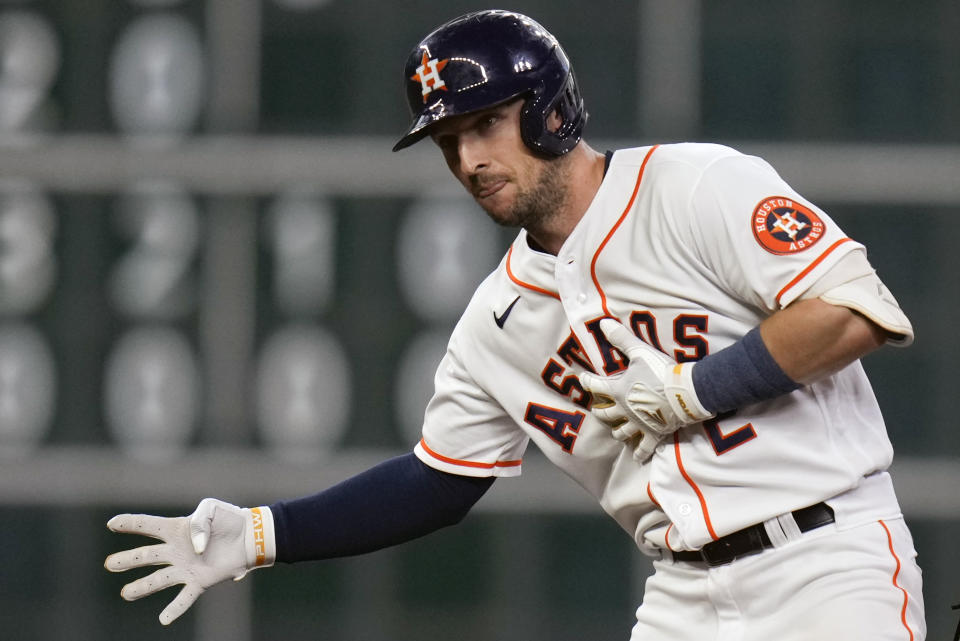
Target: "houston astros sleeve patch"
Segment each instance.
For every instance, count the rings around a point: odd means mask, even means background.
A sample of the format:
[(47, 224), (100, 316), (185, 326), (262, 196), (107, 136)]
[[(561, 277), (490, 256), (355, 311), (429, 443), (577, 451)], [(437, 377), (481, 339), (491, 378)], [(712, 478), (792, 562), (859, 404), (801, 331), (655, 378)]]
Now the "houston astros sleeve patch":
[(755, 238), (762, 247), (771, 253), (780, 255), (800, 252), (813, 246), (822, 238), (826, 230), (825, 223), (811, 208), (786, 197), (774, 196), (763, 199), (754, 209), (751, 222)]

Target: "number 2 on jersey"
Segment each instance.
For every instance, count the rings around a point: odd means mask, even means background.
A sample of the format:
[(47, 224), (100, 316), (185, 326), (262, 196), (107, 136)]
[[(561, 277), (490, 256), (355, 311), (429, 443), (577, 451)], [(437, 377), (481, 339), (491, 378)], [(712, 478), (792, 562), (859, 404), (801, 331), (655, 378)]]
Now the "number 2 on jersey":
[[(673, 356), (677, 362), (690, 362), (700, 360), (709, 353), (709, 345), (704, 336), (708, 326), (708, 316), (683, 314), (677, 316), (673, 322), (674, 341), (680, 346), (674, 350)], [(705, 431), (710, 440), (717, 455), (721, 455), (744, 443), (756, 438), (757, 434), (751, 423), (747, 423), (727, 432), (721, 429), (720, 422), (734, 417), (736, 411), (730, 411), (721, 414), (714, 418), (703, 422)], [(661, 346), (657, 333), (656, 318), (648, 311), (634, 311), (630, 317), (630, 326), (636, 336), (661, 351), (666, 352)]]
[(751, 423), (747, 423), (736, 428), (726, 434), (719, 425), (720, 421), (725, 421), (734, 417), (736, 413), (735, 411), (722, 412), (716, 417), (703, 422), (704, 428), (710, 440), (717, 455), (721, 455), (755, 438), (757, 434)]

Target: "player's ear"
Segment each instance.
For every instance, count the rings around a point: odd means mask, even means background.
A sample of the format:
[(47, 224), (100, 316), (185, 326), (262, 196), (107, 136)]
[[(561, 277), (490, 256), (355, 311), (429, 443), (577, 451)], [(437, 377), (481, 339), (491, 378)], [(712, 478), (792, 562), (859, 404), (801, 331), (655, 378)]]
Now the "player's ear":
[(554, 110), (547, 118), (546, 124), (548, 130), (554, 133), (558, 131), (563, 124), (563, 119), (558, 110)]

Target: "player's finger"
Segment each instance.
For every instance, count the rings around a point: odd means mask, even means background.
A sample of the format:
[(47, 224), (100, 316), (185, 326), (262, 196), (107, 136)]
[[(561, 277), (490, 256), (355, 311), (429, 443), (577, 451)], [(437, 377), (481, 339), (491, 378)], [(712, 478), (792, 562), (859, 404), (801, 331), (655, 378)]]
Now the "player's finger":
[(640, 433), (637, 437), (637, 441), (632, 441), (634, 444), (633, 456), (634, 460), (640, 463), (644, 463), (651, 458), (656, 448), (659, 443), (659, 439), (648, 433)]
[(192, 581), (186, 583), (173, 601), (171, 601), (159, 615), (160, 624), (168, 625), (173, 621), (180, 617), (196, 600), (204, 591), (200, 585)]
[(599, 408), (593, 407), (590, 413), (596, 418), (611, 427), (618, 427), (627, 417), (622, 407), (615, 405)]
[(610, 343), (633, 360), (636, 355), (649, 347), (622, 324), (610, 318), (605, 318), (600, 321), (600, 328)]
[(174, 528), (177, 518), (172, 518), (143, 514), (121, 514), (113, 517), (107, 522), (107, 526), (112, 532), (137, 534), (166, 540)]
[[(596, 407), (596, 403), (599, 402), (601, 407), (606, 406), (607, 398), (612, 405), (613, 401), (613, 394), (607, 377), (602, 377), (588, 372), (578, 373), (578, 378), (584, 390), (591, 393), (594, 398), (592, 407)], [(602, 397), (599, 401), (597, 397)]]
[(105, 559), (104, 567), (111, 572), (120, 572), (140, 567), (155, 565), (167, 564), (171, 562), (169, 545), (164, 544), (145, 546), (119, 552), (110, 555)]
[(636, 422), (623, 416), (623, 420), (610, 432), (617, 440), (626, 441), (632, 438), (643, 431), (643, 426)]
[(176, 567), (169, 566), (157, 570), (146, 576), (126, 584), (121, 591), (121, 597), (128, 601), (133, 601), (175, 585), (187, 582), (187, 576)]
[(592, 399), (591, 409), (596, 410), (600, 410), (612, 408), (616, 405), (615, 399), (611, 396), (591, 391)]
[(635, 434), (640, 428), (623, 413), (622, 408), (615, 405), (608, 408), (592, 409), (591, 414), (596, 418), (611, 428), (610, 434), (618, 440), (625, 441)]

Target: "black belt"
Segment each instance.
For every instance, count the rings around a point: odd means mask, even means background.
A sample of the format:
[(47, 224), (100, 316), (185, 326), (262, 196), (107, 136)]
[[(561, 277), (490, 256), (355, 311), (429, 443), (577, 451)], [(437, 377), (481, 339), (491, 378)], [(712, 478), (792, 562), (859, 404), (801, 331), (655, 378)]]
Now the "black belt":
[[(738, 558), (750, 555), (774, 547), (762, 523), (753, 525), (720, 538), (705, 545), (701, 550), (672, 552), (674, 560), (688, 562), (703, 562), (712, 567), (724, 565)], [(826, 504), (822, 502), (812, 506), (800, 509), (791, 513), (801, 532), (806, 532), (834, 522), (834, 511)]]

